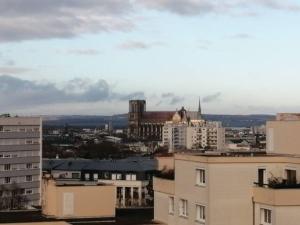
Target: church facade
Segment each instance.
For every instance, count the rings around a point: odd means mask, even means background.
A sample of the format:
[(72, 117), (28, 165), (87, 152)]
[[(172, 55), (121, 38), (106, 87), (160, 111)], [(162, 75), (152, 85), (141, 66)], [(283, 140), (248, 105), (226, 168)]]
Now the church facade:
[[(163, 128), (166, 121), (171, 121), (176, 111), (146, 111), (146, 100), (129, 100), (128, 126), (129, 128), (128, 132), (130, 137), (142, 140), (147, 140), (162, 141)], [(186, 111), (183, 106), (178, 112), (181, 115), (185, 114), (189, 119), (201, 119), (201, 111), (200, 100), (199, 105), (198, 111)]]

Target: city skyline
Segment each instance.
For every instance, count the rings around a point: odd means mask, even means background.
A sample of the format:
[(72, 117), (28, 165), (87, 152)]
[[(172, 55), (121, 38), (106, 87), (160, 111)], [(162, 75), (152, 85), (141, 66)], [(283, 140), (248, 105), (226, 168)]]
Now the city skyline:
[(128, 112), (128, 99), (146, 99), (149, 110), (174, 110), (184, 105), (188, 110), (197, 110), (199, 96), (201, 97), (203, 113), (220, 114), (274, 114), (278, 112), (299, 112), (300, 108), (297, 104), (299, 73), (300, 67), (297, 61), (297, 53), (300, 49), (298, 42), (300, 35), (297, 23), (300, 17), (300, 1), (254, 0), (250, 1), (238, 0), (215, 1), (201, 0), (159, 0), (154, 2), (145, 0), (63, 1), (46, 0), (42, 2), (34, 0), (23, 1), (15, 0), (0, 0), (0, 105), (1, 113), (7, 112), (25, 115), (54, 114), (77, 114), (108, 115)]

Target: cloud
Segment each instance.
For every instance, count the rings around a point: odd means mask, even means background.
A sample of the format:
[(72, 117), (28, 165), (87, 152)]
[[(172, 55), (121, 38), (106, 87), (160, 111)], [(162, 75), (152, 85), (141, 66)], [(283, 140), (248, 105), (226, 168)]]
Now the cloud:
[(217, 93), (210, 95), (205, 96), (202, 100), (202, 101), (206, 103), (213, 102), (219, 100), (221, 96), (221, 92), (217, 92)]
[(7, 66), (6, 66), (0, 66), (0, 73), (5, 74), (19, 74), (28, 72), (32, 71), (32, 69), (24, 67)]
[(124, 50), (133, 50), (144, 49), (148, 49), (155, 46), (163, 45), (163, 44), (159, 42), (155, 42), (147, 43), (139, 41), (128, 41), (126, 42), (125, 42), (119, 45), (118, 48)]
[(161, 11), (167, 11), (176, 14), (184, 16), (189, 16), (202, 15), (210, 13), (219, 14), (231, 14), (235, 12), (243, 12), (244, 15), (252, 14), (254, 13), (248, 10), (255, 10), (256, 7), (267, 8), (276, 10), (295, 11), (300, 11), (300, 5), (291, 0), (284, 0), (286, 1), (278, 0), (225, 0), (221, 1), (215, 0), (154, 0), (137, 0), (137, 2), (147, 8), (156, 10)]
[(178, 96), (173, 93), (165, 93), (161, 94), (161, 96), (160, 101), (155, 105), (158, 106), (162, 104), (174, 105), (179, 103), (183, 101), (184, 101), (184, 97)]
[(254, 36), (251, 35), (246, 33), (236, 33), (238, 34), (230, 35), (229, 38), (234, 39), (254, 39)]
[(89, 103), (98, 102), (121, 101), (129, 100), (129, 99), (137, 97), (144, 97), (143, 92), (123, 93), (115, 92), (105, 80), (100, 79), (94, 83), (84, 79), (76, 79), (68, 81), (62, 88), (58, 88), (56, 84), (48, 82), (44, 83), (39, 83), (34, 81), (26, 80), (6, 75), (2, 75), (0, 78), (0, 108), (11, 109), (17, 109), (17, 108), (56, 104), (67, 103)]
[[(183, 16), (195, 16), (208, 14), (229, 15), (237, 14), (246, 15), (255, 15), (259, 8), (296, 12), (300, 12), (300, 5), (294, 1), (290, 0), (226, 0), (222, 1), (218, 0), (0, 0), (0, 42), (15, 42), (29, 40), (35, 40), (59, 38), (73, 38), (85, 34), (92, 34), (102, 32), (109, 32), (118, 31), (127, 32), (133, 30), (138, 22), (134, 17), (142, 10), (154, 10), (171, 13)], [(133, 43), (127, 47), (143, 49), (148, 47), (137, 43)]]
[(130, 0), (70, 0), (25, 0), (0, 0), (0, 42), (5, 42), (29, 40), (39, 39), (60, 38), (70, 38), (87, 33), (91, 33), (116, 31), (126, 31), (130, 30), (134, 27), (134, 23), (129, 19), (128, 15), (132, 12), (133, 8)]
[(99, 51), (95, 49), (70, 49), (66, 51), (68, 54), (81, 55), (96, 55), (100, 54), (100, 51)]

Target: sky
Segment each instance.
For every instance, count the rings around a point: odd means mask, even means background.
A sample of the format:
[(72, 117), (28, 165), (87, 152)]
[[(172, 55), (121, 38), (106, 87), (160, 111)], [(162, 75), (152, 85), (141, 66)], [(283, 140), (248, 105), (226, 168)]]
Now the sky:
[(274, 114), (280, 112), (300, 112), (300, 65), (299, 61), (300, 47), (300, 0), (145, 0), (0, 0), (0, 113), (9, 113), (23, 115), (108, 115), (128, 112), (128, 99), (147, 99), (147, 110), (176, 110), (183, 106), (190, 110), (197, 110), (199, 97), (201, 100), (203, 113), (218, 114)]

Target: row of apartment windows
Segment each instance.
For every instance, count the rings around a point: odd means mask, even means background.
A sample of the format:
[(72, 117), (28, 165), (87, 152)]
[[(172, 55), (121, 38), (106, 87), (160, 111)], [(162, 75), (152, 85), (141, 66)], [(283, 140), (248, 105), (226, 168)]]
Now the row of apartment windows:
[[(206, 178), (205, 169), (196, 169), (196, 185), (201, 186), (205, 186), (206, 184)], [(297, 178), (296, 170), (290, 169), (286, 169), (285, 171), (285, 175), (287, 184), (296, 184), (297, 182), (296, 176)], [(266, 170), (265, 168), (259, 168), (258, 171), (258, 184), (259, 186), (263, 186), (267, 184)]]
[(0, 132), (38, 132), (40, 131), (39, 127), (28, 128), (16, 127), (6, 127), (0, 126)]
[(28, 163), (26, 164), (8, 164), (0, 165), (0, 171), (9, 171), (22, 170), (35, 169), (39, 169), (39, 163)]
[[(32, 189), (20, 189), (19, 194), (24, 195), (30, 195), (36, 193), (38, 193), (38, 190), (35, 190), (35, 191)], [(3, 197), (10, 197), (12, 194), (12, 192), (10, 191), (0, 191), (0, 198)]]
[[(3, 184), (9, 184), (13, 183), (13, 181), (12, 177), (4, 177), (4, 181)], [(32, 175), (29, 175), (25, 176), (25, 177), (24, 181), (27, 182), (32, 182), (33, 180), (33, 176)]]
[(0, 140), (0, 145), (25, 145), (40, 144), (40, 142), (39, 138), (36, 138), (32, 139), (4, 139)]
[(40, 156), (39, 151), (23, 151), (19, 152), (1, 152), (0, 154), (0, 158), (12, 158), (25, 157)]
[[(103, 175), (105, 179), (118, 180), (122, 180), (122, 174), (118, 173), (114, 173), (110, 175), (112, 176), (110, 178), (108, 173)], [(137, 177), (136, 178), (136, 174), (127, 174), (126, 173), (125, 180), (130, 181), (136, 181)], [(94, 173), (96, 174), (93, 174), (93, 180), (98, 180), (99, 178), (99, 177), (98, 173)], [(85, 180), (90, 180), (90, 175), (91, 174), (87, 173), (85, 175)]]
[[(206, 216), (205, 207), (204, 205), (196, 204), (195, 203), (196, 216), (195, 220), (198, 222), (205, 223)], [(184, 199), (180, 199), (179, 202), (179, 216), (184, 217), (188, 217), (188, 201)], [(174, 203), (174, 197), (169, 197), (169, 214), (174, 214), (175, 210)]]
[[(271, 225), (272, 223), (272, 211), (269, 209), (261, 208), (260, 211), (260, 224), (263, 225)], [(206, 219), (206, 210), (204, 205), (196, 204), (195, 205), (195, 211), (196, 209), (195, 219), (196, 221), (204, 224)], [(180, 199), (179, 202), (179, 216), (184, 217), (188, 217), (188, 201), (184, 199)], [(175, 211), (174, 202), (174, 197), (169, 197), (169, 214), (171, 214), (173, 215)]]

